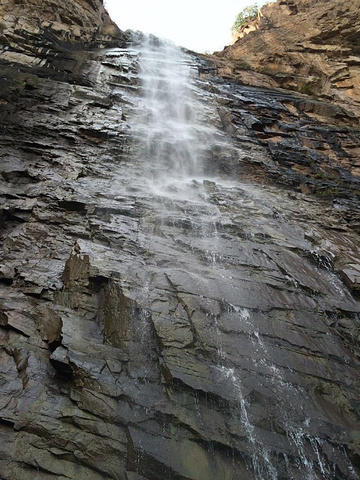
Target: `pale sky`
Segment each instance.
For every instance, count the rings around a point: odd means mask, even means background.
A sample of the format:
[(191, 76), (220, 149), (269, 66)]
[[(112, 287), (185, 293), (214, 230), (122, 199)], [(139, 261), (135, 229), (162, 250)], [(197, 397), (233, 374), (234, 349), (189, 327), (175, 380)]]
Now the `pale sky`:
[(157, 36), (171, 40), (178, 45), (199, 52), (210, 52), (222, 50), (224, 46), (231, 44), (231, 28), (239, 12), (246, 6), (256, 3), (260, 6), (264, 4), (266, 0), (207, 0), (105, 0), (105, 5), (113, 21), (123, 30), (131, 29), (153, 34)]

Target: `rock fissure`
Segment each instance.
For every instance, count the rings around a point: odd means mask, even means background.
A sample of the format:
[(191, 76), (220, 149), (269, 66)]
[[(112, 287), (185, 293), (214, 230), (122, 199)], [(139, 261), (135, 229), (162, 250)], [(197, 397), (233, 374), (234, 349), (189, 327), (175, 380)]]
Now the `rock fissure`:
[[(331, 0), (325, 6), (311, 0), (277, 2), (262, 8), (258, 28), (215, 57), (183, 52), (178, 70), (175, 52), (165, 71), (157, 63), (166, 59), (164, 42), (153, 38), (147, 46), (144, 35), (120, 32), (110, 20), (100, 0), (66, 0), (60, 6), (48, 0), (30, 0), (21, 4), (12, 0), (1, 6), (0, 145), (0, 184), (4, 202), (0, 209), (0, 347), (2, 380), (0, 387), (0, 471), (5, 480), (31, 480), (35, 478), (144, 480), (169, 478), (193, 480), (245, 478), (251, 480), (299, 479), (352, 480), (359, 478), (358, 332), (359, 322), (359, 167), (358, 91), (354, 2)], [(300, 42), (298, 33), (307, 27), (310, 14), (319, 31), (309, 30)], [(261, 36), (262, 47), (244, 53)], [(192, 173), (184, 176), (184, 159), (191, 163)], [(342, 10), (336, 17), (329, 4)], [(173, 94), (178, 90), (181, 106)]]

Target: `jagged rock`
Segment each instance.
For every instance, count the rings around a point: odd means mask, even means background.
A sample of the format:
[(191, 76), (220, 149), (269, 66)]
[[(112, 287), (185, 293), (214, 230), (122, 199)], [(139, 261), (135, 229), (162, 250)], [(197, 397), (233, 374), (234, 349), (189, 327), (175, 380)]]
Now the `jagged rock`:
[(247, 84), (260, 86), (283, 87), (334, 100), (358, 117), (360, 94), (358, 48), (357, 39), (360, 20), (357, 0), (332, 0), (320, 3), (316, 0), (302, 0), (295, 2), (291, 0), (277, 0), (261, 7), (258, 17), (239, 31), (237, 41), (215, 55), (222, 59), (227, 59), (227, 62), (216, 62), (220, 74), (237, 79)]
[(348, 267), (343, 270), (340, 271), (341, 274), (347, 286), (352, 290), (359, 290), (360, 288), (360, 265), (356, 264), (349, 264)]
[[(50, 43), (55, 38), (62, 41), (84, 43), (106, 42), (123, 34), (111, 20), (103, 5), (103, 0), (82, 0), (78, 1), (67, 0), (56, 6), (47, 0), (31, 0), (20, 4), (14, 0), (2, 4), (1, 39), (12, 40), (17, 48), (16, 54), (31, 57), (37, 46), (27, 42), (25, 35), (41, 38), (41, 34)], [(25, 37), (25, 43), (21, 43), (21, 37)]]
[(61, 318), (56, 312), (49, 308), (44, 305), (39, 307), (37, 313), (37, 327), (40, 333), (41, 339), (49, 343), (50, 347), (54, 348), (53, 347), (61, 343), (62, 337), (62, 331), (63, 323)]
[[(18, 15), (23, 5), (11, 3), (0, 7), (14, 13), (6, 22), (6, 48), (0, 55), (3, 76), (0, 81), (1, 185), (4, 203), (0, 211), (2, 245), (0, 275), (0, 351), (2, 380), (0, 386), (0, 476), (7, 480), (42, 478), (144, 480), (176, 478), (180, 480), (308, 478), (354, 480), (359, 477), (359, 330), (358, 273), (359, 243), (357, 151), (360, 137), (351, 117), (333, 104), (277, 89), (251, 87), (213, 77), (214, 70), (195, 76), (191, 91), (198, 118), (186, 134), (199, 145), (198, 158), (206, 168), (187, 183), (177, 177), (169, 161), (173, 145), (181, 147), (181, 130), (168, 130), (161, 148), (169, 174), (164, 185), (149, 179), (158, 171), (144, 142), (149, 126), (146, 122), (138, 43), (129, 44), (130, 33), (108, 37), (97, 30), (102, 10), (99, 2), (64, 1), (56, 14), (51, 3), (45, 2), (43, 21), (35, 22), (34, 0)], [(200, 60), (193, 54), (184, 61), (196, 68)], [(89, 44), (113, 46), (117, 42), (116, 48), (92, 50)], [(53, 27), (44, 25), (55, 19)]]

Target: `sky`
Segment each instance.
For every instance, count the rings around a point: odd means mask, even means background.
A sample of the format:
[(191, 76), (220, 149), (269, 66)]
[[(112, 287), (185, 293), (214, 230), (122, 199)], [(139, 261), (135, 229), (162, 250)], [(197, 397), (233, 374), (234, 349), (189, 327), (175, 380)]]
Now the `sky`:
[(263, 5), (265, 0), (211, 0), (179, 0), (175, 1), (167, 0), (104, 0), (105, 5), (112, 19), (121, 30), (131, 29), (153, 34), (172, 41), (178, 45), (201, 53), (222, 50), (224, 46), (231, 44), (231, 28), (239, 12), (246, 6), (254, 4)]

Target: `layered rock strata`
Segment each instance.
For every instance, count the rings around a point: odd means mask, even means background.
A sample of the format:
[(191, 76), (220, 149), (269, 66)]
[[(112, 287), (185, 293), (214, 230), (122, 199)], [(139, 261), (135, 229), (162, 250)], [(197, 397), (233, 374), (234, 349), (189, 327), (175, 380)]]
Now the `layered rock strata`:
[(359, 35), (360, 15), (358, 1), (336, 0), (319, 1), (315, 0), (279, 0), (261, 7), (258, 19), (252, 21), (240, 31), (238, 40), (232, 45), (217, 53), (217, 57), (228, 60), (219, 64), (221, 74), (251, 84), (279, 86), (335, 101), (359, 117), (360, 84), (360, 58)]
[(112, 41), (123, 34), (111, 20), (103, 4), (103, 0), (65, 0), (61, 2), (57, 2), (50, 0), (8, 0), (2, 1), (0, 7), (1, 18), (0, 31), (2, 44), (11, 46), (12, 53), (32, 54), (41, 45), (37, 44), (36, 40), (43, 42), (47, 40), (49, 44), (59, 41), (67, 41), (67, 49), (76, 44), (85, 45)]
[[(250, 87), (209, 77), (195, 78), (201, 60), (191, 56), (194, 95), (204, 104), (206, 123), (214, 138), (205, 149), (209, 178), (192, 182), (188, 198), (155, 194), (143, 187), (149, 174), (146, 159), (139, 157), (143, 140), (138, 134), (143, 93), (139, 77), (139, 45), (130, 45), (126, 34), (119, 34), (117, 48), (96, 51), (66, 43), (57, 37), (46, 49), (22, 57), (12, 42), (6, 44), (1, 56), (1, 194), (0, 340), (1, 344), (0, 477), (7, 480), (60, 479), (177, 480), (286, 478), (357, 479), (359, 474), (359, 267), (358, 166), (355, 153), (359, 147), (359, 135), (348, 114), (328, 103), (278, 90)], [(49, 41), (45, 32), (22, 36), (22, 51), (34, 49), (34, 37)]]

